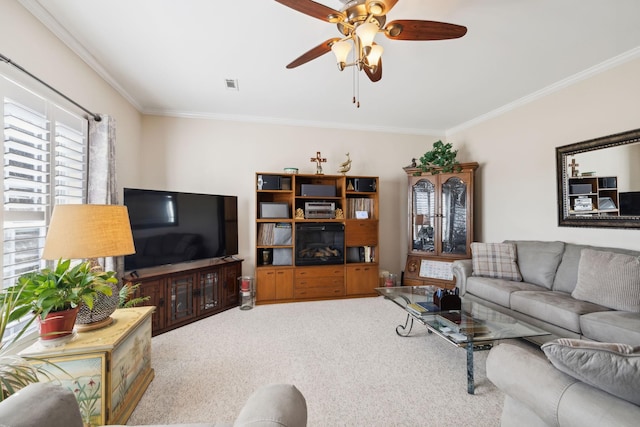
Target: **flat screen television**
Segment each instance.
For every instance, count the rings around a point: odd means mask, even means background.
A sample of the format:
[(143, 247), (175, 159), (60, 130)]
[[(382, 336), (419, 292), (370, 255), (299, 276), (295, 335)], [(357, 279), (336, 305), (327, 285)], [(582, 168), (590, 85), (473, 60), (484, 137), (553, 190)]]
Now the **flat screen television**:
[(627, 216), (640, 216), (640, 191), (635, 191), (631, 192), (620, 192), (619, 195), (620, 211), (620, 215)]
[(124, 257), (126, 271), (211, 258), (220, 258), (238, 254), (238, 237), (237, 196), (232, 196), (124, 188), (124, 204), (128, 209), (136, 253)]

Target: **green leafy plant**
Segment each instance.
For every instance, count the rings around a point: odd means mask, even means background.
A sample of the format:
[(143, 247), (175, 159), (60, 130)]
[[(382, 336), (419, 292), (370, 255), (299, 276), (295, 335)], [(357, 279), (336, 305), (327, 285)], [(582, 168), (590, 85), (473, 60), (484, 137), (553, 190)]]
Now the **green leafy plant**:
[(427, 151), (420, 159), (421, 164), (419, 165), (420, 171), (435, 174), (442, 172), (448, 173), (449, 172), (460, 171), (459, 163), (456, 159), (458, 150), (452, 150), (452, 144), (450, 143), (444, 144), (440, 139), (434, 143), (431, 151)]
[(119, 301), (118, 308), (130, 308), (149, 300), (151, 296), (137, 297), (133, 297), (133, 296), (140, 285), (140, 283), (134, 284), (129, 283), (125, 283), (119, 291)]
[(99, 292), (107, 296), (112, 296), (111, 283), (116, 284), (118, 280), (112, 276), (116, 273), (94, 270), (91, 263), (87, 261), (72, 266), (70, 260), (60, 260), (54, 269), (45, 269), (25, 274), (18, 278), (18, 282), (16, 286), (22, 289), (20, 301), (25, 307), (38, 314), (43, 319), (50, 313), (74, 308), (83, 303), (87, 305), (89, 309), (93, 309), (93, 303)]
[[(39, 381), (39, 376), (51, 379), (51, 375), (45, 368), (49, 365), (55, 366), (46, 361), (35, 358), (18, 356), (18, 351), (28, 346), (37, 340), (37, 335), (31, 335), (27, 333), (36, 318), (36, 313), (32, 313), (29, 306), (24, 305), (23, 300), (24, 284), (15, 286), (0, 292), (0, 401), (28, 385)], [(5, 336), (10, 324), (16, 324), (22, 319), (22, 323), (19, 330), (10, 338)]]

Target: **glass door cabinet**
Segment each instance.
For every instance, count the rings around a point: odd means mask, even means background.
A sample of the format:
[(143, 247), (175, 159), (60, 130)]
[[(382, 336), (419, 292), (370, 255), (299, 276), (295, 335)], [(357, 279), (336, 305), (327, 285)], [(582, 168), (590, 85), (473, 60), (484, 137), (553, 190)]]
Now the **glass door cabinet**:
[(423, 285), (428, 284), (448, 288), (456, 286), (449, 266), (453, 260), (471, 258), (470, 245), (473, 240), (473, 185), (475, 170), (479, 167), (477, 163), (460, 164), (460, 170), (453, 173), (425, 173), (416, 168), (405, 168), (408, 178), (408, 254), (403, 285)]

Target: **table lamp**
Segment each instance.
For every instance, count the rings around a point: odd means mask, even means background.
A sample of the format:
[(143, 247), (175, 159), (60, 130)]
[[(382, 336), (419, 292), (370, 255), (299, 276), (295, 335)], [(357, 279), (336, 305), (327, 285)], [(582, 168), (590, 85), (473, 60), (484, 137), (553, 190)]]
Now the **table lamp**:
[[(97, 258), (127, 255), (135, 253), (133, 240), (128, 213), (126, 206), (116, 205), (70, 204), (68, 205), (55, 205), (45, 242), (42, 258), (49, 260), (72, 259), (86, 259), (99, 268)], [(118, 306), (119, 298), (118, 286), (114, 284), (112, 296), (101, 294), (95, 299), (93, 309), (89, 309), (85, 304), (81, 306), (76, 322), (76, 329), (83, 331), (95, 329), (109, 325), (112, 321), (111, 315)]]

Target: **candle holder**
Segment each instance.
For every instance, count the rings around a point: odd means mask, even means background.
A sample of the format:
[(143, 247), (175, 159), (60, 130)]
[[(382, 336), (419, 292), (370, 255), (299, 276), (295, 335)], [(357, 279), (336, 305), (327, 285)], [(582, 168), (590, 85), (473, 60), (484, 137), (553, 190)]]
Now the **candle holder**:
[(240, 276), (238, 278), (240, 297), (240, 310), (249, 310), (253, 308), (255, 304), (255, 281), (254, 277), (250, 276)]

